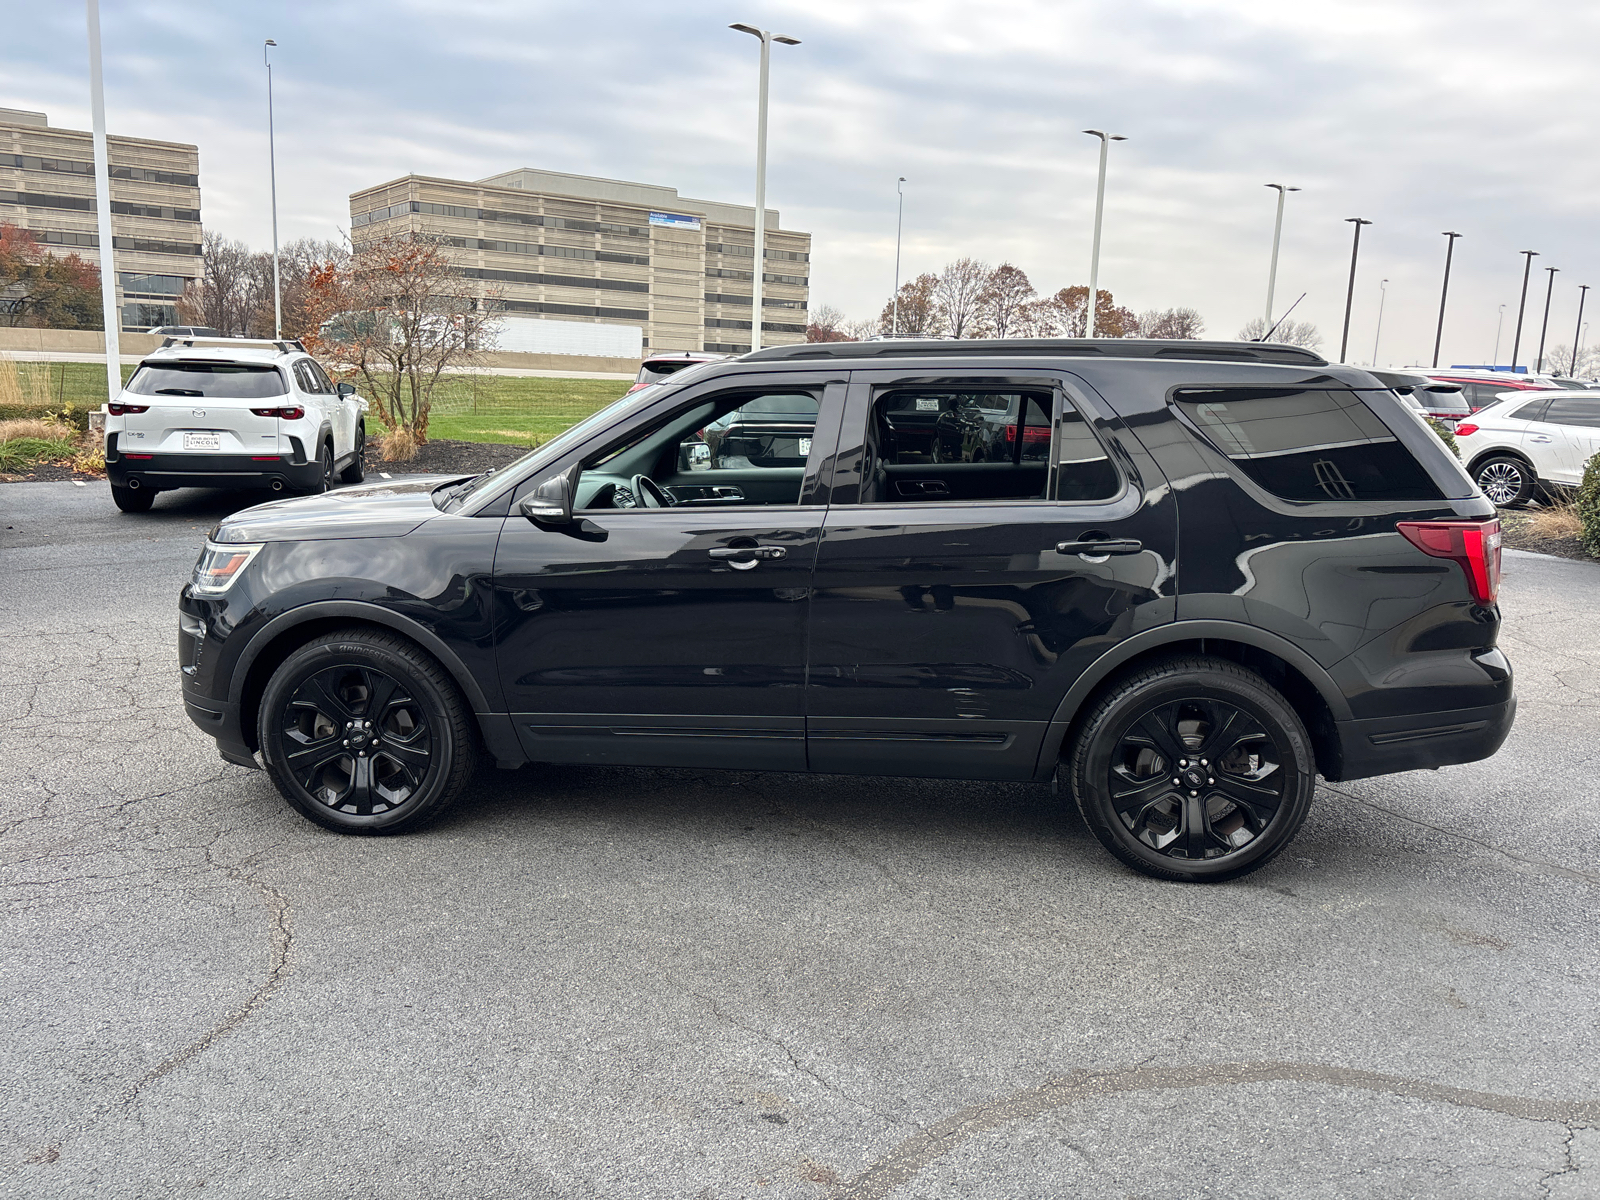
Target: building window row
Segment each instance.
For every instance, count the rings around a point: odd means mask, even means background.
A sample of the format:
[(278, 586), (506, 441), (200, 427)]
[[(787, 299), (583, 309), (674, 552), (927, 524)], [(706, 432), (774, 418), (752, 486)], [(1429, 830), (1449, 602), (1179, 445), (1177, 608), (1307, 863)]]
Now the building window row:
[[(200, 244), (172, 242), (160, 240), (116, 236), (113, 240), (113, 247), (117, 250), (130, 250), (148, 253), (201, 256), (203, 248)], [(98, 245), (98, 239), (93, 244)]]
[[(750, 330), (753, 322), (712, 318), (707, 318), (703, 324), (708, 328), (737, 329)], [(763, 331), (772, 332), (802, 333), (806, 332), (806, 325), (800, 325), (768, 322), (764, 321), (761, 327)]]
[(151, 295), (156, 297), (181, 295), (186, 287), (192, 280), (187, 277), (180, 276), (118, 272), (118, 282), (125, 294), (137, 293)]
[(119, 201), (113, 200), (111, 204), (112, 214), (182, 221), (200, 222), (200, 211), (167, 206)]
[(461, 268), (459, 272), (463, 277), (498, 281), (634, 292), (649, 292), (649, 285), (645, 282), (630, 281), (478, 268)]
[(521, 213), (420, 201), (410, 201), (352, 216), (352, 227), (358, 227), (408, 213), (414, 213), (607, 234), (649, 239), (649, 228), (628, 225), (526, 213)]
[[(749, 306), (752, 302), (752, 296), (748, 295), (713, 293), (708, 292), (703, 296), (707, 302)], [(777, 307), (804, 310), (807, 306), (805, 301), (763, 297), (763, 307)]]
[(703, 344), (704, 352), (743, 353), (749, 352), (751, 348), (750, 344), (717, 343), (708, 341)]
[[(30, 155), (0, 155), (0, 165), (10, 165), (21, 169), (89, 176), (94, 175), (95, 167), (92, 161), (44, 158)], [(199, 187), (198, 175), (113, 165), (109, 169), (111, 178), (163, 184)]]
[[(0, 190), (0, 203), (10, 203), (36, 208), (48, 208), (90, 212), (97, 211), (94, 197), (64, 196)], [(112, 214), (195, 222), (200, 220), (199, 210), (180, 209), (164, 206), (111, 201)]]
[[(754, 258), (754, 246), (736, 243), (707, 243), (705, 248), (708, 253), (720, 253)], [(810, 257), (808, 253), (803, 253), (765, 248), (764, 252), (765, 258), (791, 261), (808, 262)]]
[(570, 247), (472, 238), (446, 237), (444, 241), (451, 245), (497, 252), (570, 258), (582, 260), (649, 266), (650, 260), (647, 255), (637, 255), (600, 251), (578, 247)]
[(498, 303), (506, 311), (579, 316), (644, 321), (649, 319), (649, 313), (643, 310), (591, 307), (543, 302), (505, 300)]
[[(754, 272), (720, 268), (707, 268), (705, 272), (707, 277), (718, 278), (726, 278), (753, 282)], [(800, 276), (763, 272), (763, 281), (807, 286), (810, 280), (805, 276)]]

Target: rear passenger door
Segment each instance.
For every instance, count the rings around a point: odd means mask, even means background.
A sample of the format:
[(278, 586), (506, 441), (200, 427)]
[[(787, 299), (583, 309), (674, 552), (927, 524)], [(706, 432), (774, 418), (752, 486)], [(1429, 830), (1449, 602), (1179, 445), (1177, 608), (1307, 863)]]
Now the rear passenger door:
[(952, 370), (935, 375), (880, 371), (852, 372), (814, 579), (806, 696), (808, 762), (812, 770), (1002, 779), (1031, 778), (1046, 730), (1068, 688), (1091, 662), (1122, 638), (1173, 618), (1172, 569), (1176, 530), (1175, 507), (1154, 464), (1099, 400), (1067, 374), (1036, 372), (1014, 375)]
[(1542, 424), (1531, 428), (1541, 436), (1550, 438), (1553, 452), (1553, 469), (1547, 474), (1541, 471), (1545, 479), (1575, 487), (1581, 482), (1588, 460), (1600, 451), (1600, 396), (1572, 394), (1554, 397), (1542, 417)]

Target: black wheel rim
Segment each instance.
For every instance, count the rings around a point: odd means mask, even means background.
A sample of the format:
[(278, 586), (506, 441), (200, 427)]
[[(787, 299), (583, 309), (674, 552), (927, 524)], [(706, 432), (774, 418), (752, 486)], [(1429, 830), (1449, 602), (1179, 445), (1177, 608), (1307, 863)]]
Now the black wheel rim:
[(1479, 473), (1478, 484), (1485, 496), (1498, 506), (1512, 503), (1520, 494), (1523, 486), (1523, 474), (1515, 464), (1503, 460), (1487, 464)]
[(1147, 848), (1168, 857), (1190, 860), (1212, 860), (1238, 855), (1264, 834), (1288, 796), (1298, 769), (1279, 736), (1246, 710), (1224, 701), (1207, 698), (1163, 703), (1142, 713), (1125, 729), (1112, 754), (1107, 781), (1112, 804), (1125, 829)]
[(369, 667), (343, 665), (320, 670), (303, 681), (284, 708), (281, 720), (286, 769), (299, 786), (317, 803), (345, 815), (376, 816), (398, 809), (417, 797), (433, 767), (433, 741), (424, 709), (401, 680)]

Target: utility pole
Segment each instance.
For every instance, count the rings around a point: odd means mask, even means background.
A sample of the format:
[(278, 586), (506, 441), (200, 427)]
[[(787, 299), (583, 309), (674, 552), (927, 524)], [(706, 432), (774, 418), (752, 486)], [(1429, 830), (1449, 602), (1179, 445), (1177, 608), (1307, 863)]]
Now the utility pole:
[(275, 138), (271, 63), (268, 57), (268, 47), (276, 47), (276, 41), (267, 38), (263, 46), (263, 59), (267, 74), (269, 121), (269, 165), (273, 250), (274, 339), (281, 339), (281, 297), (279, 255), (279, 243), (275, 175)]
[(1445, 231), (1442, 235), (1447, 237), (1447, 254), (1436, 335), (1432, 363), (1433, 369), (1438, 367), (1450, 273), (1454, 240), (1463, 235), (1452, 231)]
[(1521, 336), (1526, 297), (1531, 269), (1531, 258), (1537, 256), (1539, 252), (1531, 251), (1518, 252), (1525, 256), (1525, 270), (1515, 331), (1513, 351), (1511, 367), (1514, 373), (1518, 362)]
[(1105, 185), (1109, 142), (1128, 139), (1119, 135), (1110, 135), (1098, 130), (1086, 130), (1082, 132), (1100, 138), (1099, 171), (1093, 233), (1091, 268), (1087, 309), (1086, 337), (1093, 339), (1096, 335), (1097, 289)]
[(1549, 280), (1542, 324), (1538, 355), (1536, 365), (1536, 373), (1542, 373), (1542, 368), (1553, 289), (1554, 275), (1560, 268), (1549, 267), (1545, 268), (1549, 274)]
[(1273, 310), (1276, 276), (1286, 193), (1301, 190), (1301, 188), (1269, 183), (1264, 185), (1278, 192), (1275, 223), (1270, 262), (1265, 314), (1266, 328), (1270, 330), (1273, 324)]
[(763, 290), (765, 266), (765, 203), (770, 49), (773, 42), (789, 45), (800, 45), (799, 40), (744, 24), (732, 24), (730, 28), (756, 36), (761, 44), (759, 82), (754, 246), (755, 265), (752, 304), (752, 352), (761, 350), (763, 317)]
[(122, 390), (119, 337), (120, 315), (116, 301), (117, 273), (116, 275), (109, 178), (109, 164), (104, 102), (99, 11), (98, 0), (86, 0), (92, 119), (92, 132), (95, 185), (108, 401), (115, 401)]
[(903, 221), (903, 183), (907, 181), (906, 177), (899, 177), (897, 183), (898, 206), (895, 263), (892, 324), (891, 337), (898, 337), (898, 321), (900, 278), (901, 240)]
[(1373, 223), (1363, 218), (1356, 217), (1344, 219), (1348, 222), (1354, 224), (1354, 236), (1343, 328), (1339, 361), (1345, 362), (1353, 302), (1360, 233), (1363, 226)]

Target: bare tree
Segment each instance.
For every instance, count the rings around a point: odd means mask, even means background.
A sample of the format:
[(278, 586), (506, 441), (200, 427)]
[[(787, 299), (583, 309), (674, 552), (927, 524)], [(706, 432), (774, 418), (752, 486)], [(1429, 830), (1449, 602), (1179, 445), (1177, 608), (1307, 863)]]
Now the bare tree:
[(843, 328), (848, 321), (842, 311), (830, 305), (823, 304), (810, 309), (810, 319), (806, 331), (806, 342), (830, 342), (855, 340)]
[[(201, 276), (187, 287), (177, 306), (180, 319), (186, 322), (216, 328), (222, 336), (244, 336), (249, 333), (253, 316), (258, 307), (261, 277), (257, 258), (243, 242), (231, 240), (209, 230), (202, 233)], [(270, 309), (270, 262), (267, 258), (267, 303)]]
[[(1270, 342), (1297, 346), (1315, 351), (1319, 349), (1323, 341), (1322, 336), (1313, 323), (1284, 320), (1278, 323), (1270, 338)], [(1239, 332), (1238, 339), (1244, 341), (1260, 341), (1270, 328), (1264, 318), (1258, 317), (1248, 322)]]
[(881, 313), (878, 324), (878, 331), (882, 336), (937, 337), (944, 335), (943, 315), (937, 301), (939, 277), (926, 273), (901, 285), (899, 293), (898, 328), (895, 324), (895, 301), (892, 296)]
[(390, 432), (384, 439), (385, 458), (410, 458), (425, 441), (434, 390), (443, 372), (472, 364), (480, 348), (491, 343), (499, 322), (499, 293), (491, 289), (474, 294), (471, 283), (454, 263), (442, 239), (414, 232), (366, 240), (342, 263), (326, 263), (310, 273), (308, 314), (318, 328), (311, 345), (362, 379), (364, 392), (375, 401), (378, 417)]
[[(1088, 287), (1075, 285), (1060, 290), (1029, 308), (1027, 319), (1036, 331), (1034, 336), (1081, 338), (1087, 335), (1087, 309)], [(1129, 309), (1117, 306), (1111, 293), (1101, 288), (1097, 293), (1096, 316), (1096, 333), (1098, 337), (1113, 338), (1138, 336), (1139, 320)]]
[(999, 338), (1025, 336), (1022, 329), (1027, 323), (1026, 309), (1036, 293), (1026, 274), (1008, 261), (994, 269), (978, 299), (982, 325), (987, 335)]
[(982, 309), (981, 300), (992, 272), (988, 265), (966, 256), (947, 265), (938, 278), (935, 295), (944, 326), (950, 337), (958, 339), (975, 337)]
[(840, 326), (840, 331), (846, 335), (846, 340), (855, 341), (863, 341), (878, 335), (879, 331), (878, 322), (871, 319), (853, 319), (845, 322)]
[(1204, 320), (1195, 309), (1182, 307), (1165, 310), (1147, 310), (1137, 317), (1138, 336), (1146, 338), (1191, 340), (1200, 338), (1204, 331)]
[[(1577, 353), (1575, 368), (1570, 371), (1571, 375), (1578, 378), (1591, 379), (1600, 373), (1600, 347), (1585, 346)], [(1552, 374), (1567, 375), (1575, 363), (1571, 344), (1563, 343), (1551, 347), (1546, 353), (1544, 362)]]

